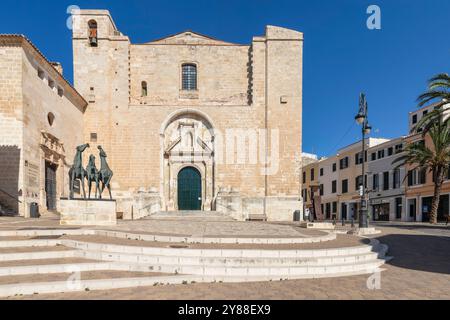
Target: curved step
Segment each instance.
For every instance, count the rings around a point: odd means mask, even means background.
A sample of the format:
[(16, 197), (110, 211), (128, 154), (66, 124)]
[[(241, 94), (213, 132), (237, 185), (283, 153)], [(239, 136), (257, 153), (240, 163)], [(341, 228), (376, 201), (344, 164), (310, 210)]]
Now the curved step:
[(29, 260), (52, 259), (80, 257), (78, 250), (72, 250), (52, 251), (25, 252), (13, 253), (8, 253), (0, 254), (0, 262), (5, 261), (12, 261)]
[(200, 282), (203, 280), (196, 276), (177, 276), (163, 276), (131, 278), (100, 279), (86, 280), (80, 280), (79, 282), (69, 283), (66, 281), (55, 281), (35, 283), (24, 283), (16, 284), (0, 285), (0, 297), (10, 297), (20, 295), (25, 295), (44, 294), (55, 293), (74, 292), (94, 290), (106, 290), (126, 288), (152, 286), (159, 284), (178, 284), (196, 282)]
[(76, 263), (46, 264), (38, 265), (18, 265), (14, 266), (0, 267), (0, 276), (17, 275), (37, 274), (58, 273), (67, 273), (88, 271), (105, 270), (116, 270), (114, 265), (109, 262), (89, 262), (81, 263), (80, 262)]
[(159, 265), (180, 265), (221, 266), (234, 267), (232, 266), (249, 267), (284, 266), (296, 266), (300, 265), (309, 266), (329, 265), (350, 263), (354, 263), (373, 260), (382, 257), (379, 253), (374, 252), (344, 256), (310, 257), (299, 257), (277, 258), (264, 257), (260, 258), (238, 257), (204, 257), (200, 256), (192, 257), (163, 256), (159, 255), (127, 254), (129, 253), (92, 251), (80, 250), (78, 256), (88, 259), (134, 263), (152, 264)]
[(139, 271), (143, 272), (147, 271), (189, 275), (210, 276), (234, 276), (238, 277), (261, 276), (271, 277), (271, 279), (291, 279), (292, 277), (301, 278), (308, 278), (323, 277), (329, 275), (335, 275), (352, 273), (353, 274), (363, 274), (372, 273), (379, 269), (384, 264), (384, 260), (376, 259), (360, 263), (343, 264), (328, 266), (306, 266), (284, 267), (230, 267), (183, 265), (156, 265), (134, 264), (123, 264), (117, 263), (115, 268), (125, 268), (124, 271)]
[(273, 258), (312, 257), (343, 256), (368, 253), (378, 251), (378, 245), (365, 245), (343, 248), (327, 249), (305, 250), (276, 250), (254, 249), (194, 249), (186, 248), (180, 249), (156, 247), (146, 247), (88, 242), (73, 240), (62, 240), (61, 243), (65, 246), (87, 251), (91, 251), (136, 254), (165, 256), (188, 257), (220, 257), (224, 258), (261, 257)]

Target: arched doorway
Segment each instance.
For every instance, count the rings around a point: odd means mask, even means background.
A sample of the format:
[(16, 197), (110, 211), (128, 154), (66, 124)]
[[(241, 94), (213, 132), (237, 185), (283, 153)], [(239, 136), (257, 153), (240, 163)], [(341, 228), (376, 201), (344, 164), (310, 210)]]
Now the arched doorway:
[[(188, 210), (193, 207), (197, 210), (211, 211), (213, 208), (213, 202), (215, 191), (215, 178), (216, 174), (215, 161), (215, 142), (214, 127), (207, 115), (197, 110), (189, 109), (183, 109), (175, 112), (169, 116), (163, 123), (160, 130), (161, 144), (161, 182), (160, 186), (161, 194), (163, 194), (162, 205), (165, 211)], [(195, 205), (187, 203), (180, 199), (194, 199), (193, 196), (188, 195), (188, 190), (178, 190), (179, 180), (179, 174), (187, 167), (191, 167), (197, 170), (196, 181), (201, 181), (197, 191), (199, 199)], [(182, 196), (180, 192), (185, 192)]]
[(187, 167), (178, 172), (178, 209), (183, 211), (184, 210), (201, 210), (202, 204), (202, 187), (201, 174), (196, 168), (192, 167)]

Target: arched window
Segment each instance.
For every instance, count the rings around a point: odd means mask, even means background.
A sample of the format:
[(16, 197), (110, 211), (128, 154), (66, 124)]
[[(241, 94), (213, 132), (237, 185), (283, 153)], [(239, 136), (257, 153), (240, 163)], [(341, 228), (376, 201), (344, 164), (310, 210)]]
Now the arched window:
[(55, 118), (54, 114), (50, 112), (49, 114), (48, 112), (47, 118), (49, 125), (52, 126), (54, 122)]
[(197, 90), (197, 66), (194, 64), (183, 64), (182, 67), (182, 90), (186, 90), (190, 91)]
[(146, 97), (148, 94), (147, 83), (146, 81), (142, 81), (141, 86), (141, 95), (142, 97)]
[(89, 42), (91, 46), (96, 47), (97, 47), (98, 43), (98, 36), (97, 27), (97, 23), (95, 20), (91, 20), (88, 22), (89, 32)]

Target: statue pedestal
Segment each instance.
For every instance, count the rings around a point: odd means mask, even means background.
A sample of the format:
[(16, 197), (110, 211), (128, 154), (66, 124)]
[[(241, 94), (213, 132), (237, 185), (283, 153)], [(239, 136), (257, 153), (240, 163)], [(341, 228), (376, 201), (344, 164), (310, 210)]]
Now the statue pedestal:
[(76, 199), (72, 200), (66, 199), (60, 199), (60, 213), (61, 211), (60, 225), (83, 226), (111, 226), (117, 224), (116, 204), (116, 200), (90, 200)]

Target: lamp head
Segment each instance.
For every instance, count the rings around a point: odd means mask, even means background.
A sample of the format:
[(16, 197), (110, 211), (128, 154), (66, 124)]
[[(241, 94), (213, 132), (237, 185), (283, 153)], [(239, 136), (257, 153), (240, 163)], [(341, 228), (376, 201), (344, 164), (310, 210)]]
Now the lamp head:
[(359, 114), (355, 117), (356, 122), (360, 125), (364, 122), (365, 118), (365, 115), (361, 113), (357, 113)]

